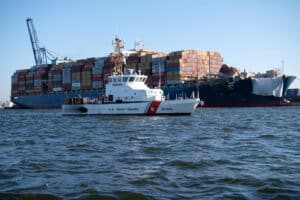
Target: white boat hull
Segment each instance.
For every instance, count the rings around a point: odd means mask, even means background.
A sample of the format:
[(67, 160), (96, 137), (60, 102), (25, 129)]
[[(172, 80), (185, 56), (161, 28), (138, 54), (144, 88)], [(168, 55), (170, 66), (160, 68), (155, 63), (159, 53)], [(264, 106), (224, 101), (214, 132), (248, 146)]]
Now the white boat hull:
[(197, 107), (200, 101), (199, 99), (183, 99), (181, 100), (155, 101), (145, 102), (120, 103), (114, 103), (92, 104), (66, 104), (62, 105), (62, 111), (64, 115), (188, 115), (192, 113)]

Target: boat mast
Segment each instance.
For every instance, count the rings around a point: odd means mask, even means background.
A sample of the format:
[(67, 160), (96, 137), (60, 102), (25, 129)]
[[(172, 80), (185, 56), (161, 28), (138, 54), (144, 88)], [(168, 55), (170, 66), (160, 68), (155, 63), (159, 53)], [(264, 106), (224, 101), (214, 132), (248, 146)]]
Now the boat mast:
[(284, 60), (282, 60), (281, 63), (281, 75), (284, 75)]
[(116, 75), (122, 74), (124, 70), (123, 67), (124, 62), (123, 61), (123, 56), (121, 50), (123, 47), (124, 49), (124, 44), (122, 40), (118, 38), (118, 36), (117, 35), (113, 43), (115, 50), (113, 54), (112, 55), (114, 59), (114, 64), (113, 73)]
[(161, 66), (159, 61), (159, 80), (158, 87), (160, 90), (161, 86)]

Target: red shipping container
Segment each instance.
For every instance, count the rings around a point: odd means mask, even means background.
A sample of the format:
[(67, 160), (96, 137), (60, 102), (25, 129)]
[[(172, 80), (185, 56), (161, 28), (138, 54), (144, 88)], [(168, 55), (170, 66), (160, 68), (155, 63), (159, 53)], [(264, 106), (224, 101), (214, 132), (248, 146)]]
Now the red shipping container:
[(55, 70), (51, 73), (54, 75), (59, 75), (63, 72), (62, 71), (61, 69), (57, 69), (59, 70)]
[(23, 77), (18, 77), (18, 82), (23, 81), (25, 81), (26, 77), (25, 79), (25, 76), (21, 76)]
[(90, 85), (81, 86), (81, 89), (87, 90), (91, 90), (92, 88), (92, 84)]
[(53, 88), (54, 87), (62, 87), (62, 82), (54, 81), (52, 83)]
[(85, 68), (81, 70), (83, 71), (81, 72), (92, 72), (92, 68)]
[(42, 91), (42, 87), (36, 87), (38, 86), (34, 87), (34, 91), (37, 92), (41, 92)]
[(71, 72), (80, 72), (83, 67), (83, 65), (77, 63), (73, 65), (71, 70), (73, 71)]
[(101, 76), (97, 77), (93, 76), (92, 79), (92, 81), (102, 81), (102, 77)]

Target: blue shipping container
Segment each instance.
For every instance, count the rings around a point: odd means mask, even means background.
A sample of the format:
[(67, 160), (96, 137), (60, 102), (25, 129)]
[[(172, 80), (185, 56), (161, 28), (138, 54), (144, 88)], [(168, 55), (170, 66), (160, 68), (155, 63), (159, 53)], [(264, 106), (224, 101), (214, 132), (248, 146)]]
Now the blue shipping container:
[(159, 65), (152, 65), (152, 73), (165, 72), (165, 65), (161, 65), (163, 64)]
[(36, 79), (38, 80), (34, 80), (34, 86), (36, 87), (41, 86), (42, 82), (40, 79)]
[(102, 88), (103, 86), (103, 82), (101, 81), (93, 81), (93, 88), (96, 88), (94, 89), (98, 88)]
[(165, 72), (176, 72), (180, 71), (180, 67), (178, 66), (174, 67), (165, 67)]
[(96, 66), (92, 68), (92, 74), (102, 74), (102, 69), (104, 68)]
[(157, 58), (152, 58), (152, 63), (156, 63), (154, 64), (160, 63), (164, 63), (166, 61), (167, 57), (159, 57)]

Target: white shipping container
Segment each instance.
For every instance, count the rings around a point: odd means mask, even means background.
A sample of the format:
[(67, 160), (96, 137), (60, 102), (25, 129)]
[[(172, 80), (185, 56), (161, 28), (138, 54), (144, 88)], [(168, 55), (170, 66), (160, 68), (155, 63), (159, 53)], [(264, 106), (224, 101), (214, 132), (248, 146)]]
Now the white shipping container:
[(62, 91), (62, 88), (60, 87), (56, 87), (52, 89), (54, 90), (52, 91), (57, 92)]
[(79, 87), (79, 89), (81, 85), (80, 82), (72, 82), (72, 87)]
[(81, 85), (80, 82), (72, 82), (72, 90), (80, 90)]

